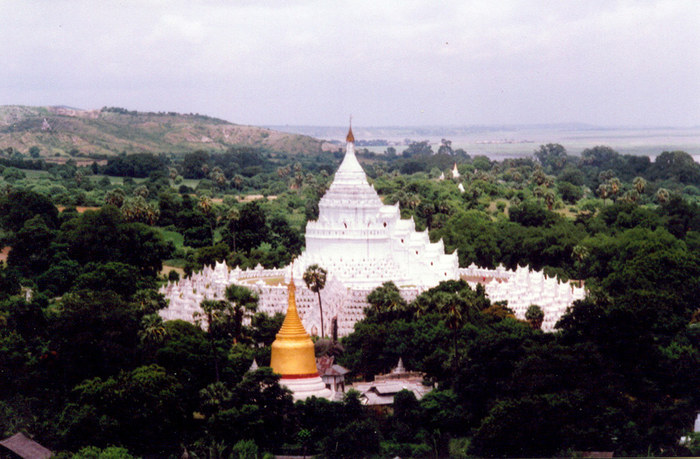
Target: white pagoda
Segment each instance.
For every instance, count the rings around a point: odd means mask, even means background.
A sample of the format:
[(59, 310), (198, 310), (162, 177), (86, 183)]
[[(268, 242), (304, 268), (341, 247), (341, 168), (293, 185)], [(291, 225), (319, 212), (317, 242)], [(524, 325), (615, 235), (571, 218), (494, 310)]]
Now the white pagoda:
[(300, 279), (308, 265), (317, 264), (324, 268), (334, 277), (348, 287), (372, 288), (391, 280), (398, 286), (435, 286), (441, 281), (459, 278), (457, 253), (446, 254), (442, 240), (431, 244), (427, 230), (417, 233), (413, 219), (401, 219), (399, 205), (383, 205), (373, 186), (368, 183), (365, 173), (355, 155), (353, 134), (351, 127), (347, 135), (346, 153), (329, 189), (319, 202), (319, 216), (317, 221), (308, 221), (306, 229), (306, 249), (294, 263), (294, 276)]
[[(494, 270), (476, 267), (459, 268), (457, 253), (445, 254), (443, 242), (431, 243), (427, 231), (417, 233), (413, 219), (401, 219), (399, 205), (383, 205), (375, 189), (370, 185), (354, 151), (354, 138), (350, 127), (347, 137), (346, 154), (327, 193), (320, 200), (318, 221), (308, 221), (306, 232), (306, 250), (289, 266), (273, 269), (265, 269), (259, 265), (251, 269), (229, 268), (224, 261), (174, 283), (169, 282), (160, 289), (168, 300), (169, 306), (159, 312), (164, 320), (179, 319), (193, 321), (194, 314), (201, 313), (200, 302), (205, 299), (224, 300), (226, 287), (231, 284), (244, 285), (259, 294), (258, 310), (270, 314), (285, 313), (289, 294), (287, 285), (292, 277), (300, 279), (308, 265), (317, 264), (328, 271), (328, 280), (322, 292), (324, 324), (336, 324), (339, 337), (352, 333), (355, 322), (363, 319), (369, 293), (384, 282), (393, 280), (405, 300), (410, 301), (422, 292), (444, 280), (467, 279), (474, 288), (477, 282), (483, 283), (492, 301), (508, 300), (517, 317), (523, 318), (529, 304), (539, 304), (545, 312), (543, 329), (548, 332), (572, 302), (585, 296), (584, 287), (574, 287), (525, 268), (510, 272), (501, 267)], [(321, 313), (316, 293), (301, 284), (296, 288), (295, 307), (304, 328), (312, 335), (320, 334)], [(332, 325), (323, 331), (330, 335)]]

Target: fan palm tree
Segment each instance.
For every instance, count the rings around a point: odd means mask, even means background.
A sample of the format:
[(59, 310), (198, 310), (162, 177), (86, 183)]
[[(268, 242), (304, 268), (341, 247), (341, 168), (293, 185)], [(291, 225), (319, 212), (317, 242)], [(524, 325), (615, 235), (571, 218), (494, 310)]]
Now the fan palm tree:
[(550, 210), (551, 211), (556, 201), (556, 196), (553, 191), (548, 189), (544, 193), (543, 197), (546, 205), (549, 211)]
[(307, 287), (308, 288), (317, 294), (319, 302), (319, 309), (321, 320), (321, 337), (324, 337), (324, 328), (322, 304), (320, 292), (325, 286), (327, 278), (327, 271), (316, 264), (311, 264), (306, 270), (303, 275), (303, 279)]
[(230, 339), (235, 343), (242, 339), (243, 322), (246, 316), (250, 316), (257, 310), (258, 296), (247, 288), (233, 284), (227, 288), (225, 294), (226, 300), (203, 300), (200, 304), (202, 312), (194, 314), (196, 322), (201, 325), (202, 321), (206, 321), (211, 353), (215, 369), (216, 381), (219, 382), (219, 359), (217, 353), (217, 340)]
[(162, 342), (167, 332), (163, 324), (162, 318), (157, 314), (148, 314), (143, 317), (141, 321), (141, 329), (138, 333), (139, 338), (142, 343), (147, 344), (153, 343), (156, 344)]
[(641, 177), (635, 177), (633, 180), (633, 185), (636, 190), (640, 195), (643, 194), (646, 187), (647, 183), (645, 179)]
[(458, 333), (464, 323), (464, 314), (468, 313), (469, 304), (468, 303), (469, 299), (457, 294), (450, 294), (443, 292), (439, 292), (435, 299), (437, 310), (444, 315), (447, 327), (452, 331), (454, 359), (453, 364), (453, 371), (457, 371), (459, 364), (459, 358), (457, 342)]
[(247, 288), (233, 284), (226, 288), (225, 294), (231, 313), (233, 342), (236, 343), (242, 339), (243, 322), (246, 317), (251, 317), (257, 310), (258, 303), (259, 299), (258, 295)]
[(201, 313), (195, 313), (194, 317), (196, 322), (201, 326), (202, 317), (205, 319), (207, 327), (207, 334), (209, 341), (212, 358), (214, 364), (216, 381), (220, 381), (218, 356), (216, 354), (215, 337), (214, 333), (219, 321), (226, 303), (225, 301), (205, 300), (200, 303)]
[(609, 193), (613, 199), (616, 199), (621, 189), (622, 185), (620, 181), (617, 177), (614, 177), (609, 180)]
[(610, 190), (609, 185), (605, 183), (601, 183), (603, 184), (600, 184), (597, 190), (597, 193), (600, 198), (603, 199), (603, 203), (605, 206), (605, 201), (608, 196), (609, 196)]
[(659, 203), (663, 205), (664, 204), (669, 201), (670, 194), (668, 190), (664, 188), (659, 188), (656, 194), (656, 198)]
[(205, 195), (201, 195), (203, 196), (200, 196), (198, 204), (200, 208), (205, 215), (209, 215), (211, 211), (212, 207), (212, 201), (210, 197)]
[(395, 317), (400, 313), (407, 310), (407, 304), (403, 297), (401, 297), (399, 290), (393, 282), (389, 281), (384, 283), (379, 287), (375, 289), (368, 295), (367, 300), (370, 305), (370, 312), (375, 314), (388, 313)]
[(120, 188), (116, 188), (116, 189), (108, 191), (105, 195), (104, 200), (106, 204), (116, 206), (114, 207), (120, 208), (123, 204), (125, 199), (125, 195), (124, 191)]

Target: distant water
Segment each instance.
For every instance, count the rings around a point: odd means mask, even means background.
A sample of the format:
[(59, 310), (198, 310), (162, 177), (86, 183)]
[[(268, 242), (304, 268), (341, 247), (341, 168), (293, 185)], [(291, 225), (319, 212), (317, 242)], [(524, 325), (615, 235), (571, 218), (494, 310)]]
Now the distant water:
[[(500, 161), (506, 159), (524, 158), (532, 156), (534, 154), (532, 152), (528, 153), (512, 154), (504, 154), (489, 152), (484, 152), (482, 153), (475, 153), (478, 154), (482, 154), (492, 160)], [(660, 154), (650, 154), (648, 155), (638, 155), (641, 156), (648, 156), (653, 163)], [(690, 156), (692, 157), (696, 163), (700, 163), (700, 154), (694, 154)], [(629, 153), (621, 152), (623, 154), (627, 154)], [(473, 156), (475, 154), (470, 154)]]
[[(542, 144), (555, 143), (562, 144), (570, 155), (580, 155), (583, 150), (601, 145), (607, 146), (622, 154), (649, 156), (652, 161), (664, 151), (684, 151), (692, 155), (696, 162), (700, 162), (700, 126), (679, 128), (673, 127), (605, 127), (571, 124), (556, 125), (502, 126), (438, 126), (416, 127), (371, 127), (353, 126), (354, 138), (363, 140), (382, 139), (387, 141), (400, 153), (406, 148), (407, 142), (428, 140), (435, 152), (439, 147), (443, 138), (452, 141), (452, 149), (463, 148), (470, 156), (483, 155), (493, 159), (519, 158), (531, 156)], [(322, 139), (344, 142), (347, 127), (329, 127), (285, 126), (281, 130), (309, 135)], [(382, 153), (388, 147), (367, 147), (371, 151)]]

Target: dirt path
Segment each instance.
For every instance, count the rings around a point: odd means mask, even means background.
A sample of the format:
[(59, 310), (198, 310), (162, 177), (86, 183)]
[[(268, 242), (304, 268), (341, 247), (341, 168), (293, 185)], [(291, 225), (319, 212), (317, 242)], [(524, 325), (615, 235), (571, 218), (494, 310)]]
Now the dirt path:
[(182, 277), (184, 276), (184, 269), (164, 264), (163, 265), (160, 274), (166, 276), (166, 278), (170, 271), (177, 271), (181, 278)]
[[(264, 196), (259, 194), (252, 194), (254, 195), (236, 196), (236, 199), (240, 202), (249, 202), (262, 199), (264, 198)], [(267, 196), (268, 201), (269, 200), (273, 200), (277, 199), (277, 196), (273, 195)]]
[[(101, 208), (99, 207), (94, 207), (78, 206), (74, 207), (76, 208), (77, 213), (83, 213), (88, 210), (98, 210)], [(66, 209), (66, 206), (56, 206), (60, 213), (61, 212)]]

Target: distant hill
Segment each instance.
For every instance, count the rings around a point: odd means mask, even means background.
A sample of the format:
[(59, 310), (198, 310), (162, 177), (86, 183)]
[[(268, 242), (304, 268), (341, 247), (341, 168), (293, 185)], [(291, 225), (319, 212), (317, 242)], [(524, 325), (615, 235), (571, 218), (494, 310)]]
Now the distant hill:
[(104, 108), (100, 110), (83, 110), (65, 107), (0, 106), (0, 149), (4, 150), (10, 147), (26, 154), (32, 146), (39, 146), (41, 156), (75, 156), (114, 155), (122, 152), (181, 153), (202, 149), (209, 151), (223, 151), (232, 146), (252, 146), (292, 154), (317, 154), (325, 148), (323, 142), (308, 136), (282, 132), (265, 128), (233, 124), (223, 120), (195, 114), (136, 112), (120, 108)]

